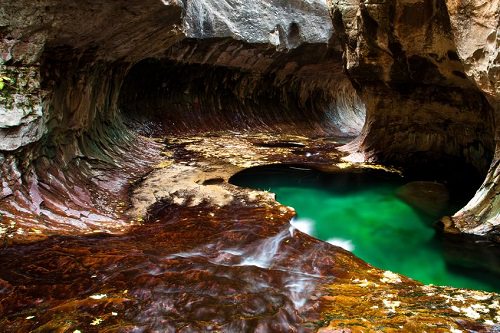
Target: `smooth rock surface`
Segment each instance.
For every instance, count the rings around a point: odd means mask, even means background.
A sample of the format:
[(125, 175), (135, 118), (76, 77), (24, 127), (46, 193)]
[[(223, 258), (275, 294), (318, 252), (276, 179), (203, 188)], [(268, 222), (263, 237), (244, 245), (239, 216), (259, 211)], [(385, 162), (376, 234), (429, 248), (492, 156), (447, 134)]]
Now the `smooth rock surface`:
[(486, 95), (495, 110), (496, 132), (496, 153), (486, 178), (481, 187), (469, 204), (452, 217), (454, 225), (463, 231), (476, 234), (492, 234), (498, 239), (500, 232), (500, 117), (500, 29), (500, 4), (499, 0), (483, 1), (476, 0), (465, 2), (453, 0), (448, 0), (447, 4), (456, 45), (457, 45), (458, 55), (465, 65), (465, 72)]
[(220, 37), (230, 37), (250, 43), (261, 43), (274, 45), (279, 49), (291, 49), (303, 43), (328, 43), (333, 31), (332, 23), (329, 14), (329, 9), (325, 0), (298, 0), (286, 1), (268, 0), (251, 2), (242, 0), (226, 1), (210, 0), (206, 1), (196, 0), (186, 2), (185, 9), (186, 13), (183, 22), (183, 29), (187, 37), (201, 39)]
[(397, 194), (410, 205), (436, 218), (440, 216), (449, 203), (450, 195), (446, 187), (442, 184), (436, 182), (414, 181), (416, 182), (411, 182), (399, 188)]

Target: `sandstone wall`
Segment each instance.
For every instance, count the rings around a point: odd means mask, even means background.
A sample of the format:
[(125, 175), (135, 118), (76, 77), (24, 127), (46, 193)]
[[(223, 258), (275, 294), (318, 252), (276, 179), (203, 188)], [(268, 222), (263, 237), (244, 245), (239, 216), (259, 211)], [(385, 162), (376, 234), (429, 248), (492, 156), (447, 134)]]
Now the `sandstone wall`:
[[(117, 0), (105, 2), (94, 0), (84, 2), (78, 1), (46, 0), (32, 2), (15, 0), (3, 3), (0, 12), (0, 74), (15, 82), (2, 91), (0, 109), (0, 179), (0, 212), (5, 225), (15, 220), (28, 229), (45, 228), (54, 232), (77, 233), (92, 230), (110, 231), (123, 229), (123, 223), (117, 220), (118, 193), (125, 193), (129, 182), (157, 158), (151, 156), (156, 149), (154, 144), (137, 138), (123, 126), (117, 103), (123, 80), (132, 66), (145, 58), (181, 57), (193, 63), (187, 54), (167, 52), (173, 45), (188, 37), (213, 41), (225, 38), (239, 43), (237, 47), (247, 44), (233, 65), (228, 63), (233, 52), (225, 52), (209, 62), (213, 65), (231, 66), (248, 70), (255, 48), (264, 48), (267, 54), (284, 53), (304, 43), (327, 43), (333, 33), (327, 5), (322, 1), (294, 2), (271, 0), (256, 3), (203, 1), (131, 1)], [(201, 45), (191, 46), (190, 55), (208, 59), (216, 54), (209, 44), (205, 51), (193, 51)], [(265, 63), (270, 57), (262, 57)]]
[[(354, 153), (361, 153), (368, 159), (406, 166), (410, 173), (426, 170), (432, 175), (449, 175), (458, 183), (465, 183), (474, 178), (474, 168), (483, 176), (489, 168), (487, 179), (473, 201), (461, 212), (454, 217), (454, 226), (463, 231), (485, 234), (493, 233), (499, 222), (498, 183), (498, 155), (493, 159), (495, 148), (495, 112), (498, 108), (498, 1), (456, 1), (432, 0), (376, 1), (339, 0), (331, 2), (334, 26), (340, 33), (345, 49), (346, 69), (367, 106), (367, 119), (362, 135), (345, 149)], [(471, 167), (463, 166), (463, 160)]]
[[(181, 63), (223, 67), (260, 75), (272, 73), (276, 89), (293, 89), (299, 104), (312, 99), (316, 91), (323, 91), (329, 99), (344, 93), (346, 74), (366, 106), (367, 118), (361, 136), (345, 149), (366, 159), (402, 166), (410, 173), (435, 173), (437, 178), (448, 176), (459, 182), (468, 173), (472, 184), (478, 184), (474, 177), (488, 175), (476, 198), (453, 218), (456, 227), (465, 232), (490, 233), (498, 226), (499, 158), (498, 127), (494, 124), (499, 112), (498, 63), (498, 1), (408, 0), (394, 1), (367, 0), (241, 1), (159, 1), (81, 1), (44, 0), (35, 2), (5, 1), (0, 10), (0, 29), (1, 75), (16, 81), (1, 92), (0, 115), (1, 204), (3, 213), (24, 211), (34, 224), (43, 209), (48, 216), (54, 208), (75, 205), (72, 209), (94, 207), (93, 195), (74, 186), (62, 186), (51, 192), (51, 198), (37, 190), (39, 182), (53, 189), (53, 177), (61, 184), (68, 184), (64, 170), (80, 173), (79, 179), (95, 179), (93, 163), (101, 163), (110, 167), (125, 165), (120, 159), (132, 137), (121, 122), (118, 106), (118, 98), (124, 79), (132, 66), (145, 58), (164, 58)], [(49, 208), (45, 209), (61, 192), (70, 193)], [(335, 121), (342, 118), (338, 102), (334, 107)], [(88, 199), (85, 204), (75, 202), (80, 195)], [(322, 57), (320, 65), (313, 63), (319, 53)], [(294, 52), (302, 46), (305, 51), (299, 56)], [(81, 160), (87, 163), (87, 171), (82, 171)], [(55, 166), (47, 177), (48, 165)], [(97, 189), (103, 182), (94, 181)], [(76, 212), (70, 217), (78, 221)]]
[(447, 6), (450, 16), (453, 34), (459, 57), (463, 63), (466, 74), (485, 94), (495, 111), (494, 115), (496, 130), (495, 136), (496, 144), (495, 156), (489, 170), (487, 177), (473, 199), (460, 211), (453, 217), (453, 221), (462, 230), (478, 234), (494, 234), (498, 237), (500, 233), (500, 46), (500, 1), (496, 0), (485, 1), (475, 0), (469, 1), (447, 0)]

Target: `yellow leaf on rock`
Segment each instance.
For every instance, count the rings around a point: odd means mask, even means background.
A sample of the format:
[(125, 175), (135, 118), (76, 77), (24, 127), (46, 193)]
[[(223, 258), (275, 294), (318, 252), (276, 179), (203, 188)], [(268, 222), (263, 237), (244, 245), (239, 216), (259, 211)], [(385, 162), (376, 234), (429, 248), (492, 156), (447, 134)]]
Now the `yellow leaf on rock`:
[(103, 319), (99, 318), (95, 318), (90, 324), (90, 325), (95, 326), (96, 326), (103, 322)]

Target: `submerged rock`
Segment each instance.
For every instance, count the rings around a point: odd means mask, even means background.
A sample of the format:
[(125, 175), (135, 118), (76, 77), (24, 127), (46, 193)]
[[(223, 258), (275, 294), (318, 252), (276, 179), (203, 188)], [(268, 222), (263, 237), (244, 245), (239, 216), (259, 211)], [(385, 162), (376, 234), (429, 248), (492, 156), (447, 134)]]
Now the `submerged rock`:
[(411, 182), (399, 188), (397, 191), (398, 196), (414, 207), (426, 214), (430, 215), (437, 218), (441, 214), (443, 214), (448, 207), (450, 196), (447, 187), (441, 183), (422, 181), (418, 181), (414, 182)]

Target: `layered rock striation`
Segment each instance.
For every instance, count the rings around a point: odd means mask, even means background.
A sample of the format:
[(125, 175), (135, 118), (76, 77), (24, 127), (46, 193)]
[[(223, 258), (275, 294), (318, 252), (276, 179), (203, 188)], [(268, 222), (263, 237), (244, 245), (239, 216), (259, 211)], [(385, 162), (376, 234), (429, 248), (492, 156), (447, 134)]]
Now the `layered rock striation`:
[[(398, 164), (410, 164), (410, 169), (428, 168), (434, 174), (455, 172), (463, 160), (484, 175), (489, 168), (485, 181), (471, 202), (453, 217), (444, 220), (447, 230), (462, 231), (468, 233), (497, 235), (500, 218), (500, 204), (498, 200), (498, 123), (498, 49), (499, 3), (495, 1), (422, 1), (379, 2), (375, 1), (331, 1), (336, 29), (343, 32), (347, 72), (356, 84), (367, 106), (367, 121), (362, 135), (347, 149), (364, 153), (367, 158)], [(457, 173), (455, 181), (466, 182), (473, 177), (474, 169), (466, 168)]]
[[(11, 81), (2, 92), (0, 132), (2, 156), (2, 192), (4, 211), (21, 208), (40, 215), (40, 203), (51, 200), (33, 190), (44, 176), (35, 167), (42, 159), (57, 160), (60, 165), (70, 166), (77, 157), (111, 164), (119, 164), (112, 147), (132, 141), (127, 129), (120, 125), (123, 113), (144, 119), (153, 116), (158, 120), (167, 108), (169, 128), (210, 128), (216, 123), (238, 128), (273, 127), (288, 122), (290, 132), (306, 123), (319, 134), (358, 134), (366, 111), (366, 123), (359, 137), (344, 149), (355, 157), (404, 167), (409, 174), (432, 174), (435, 178), (460, 183), (466, 173), (470, 186), (477, 186), (487, 173), (486, 179), (472, 202), (452, 218), (453, 229), (480, 234), (493, 233), (498, 223), (498, 151), (495, 142), (498, 113), (498, 2), (418, 1), (294, 1), (290, 2), (266, 1), (250, 4), (244, 2), (186, 1), (113, 2), (108, 4), (92, 1), (81, 4), (47, 0), (35, 3), (11, 2), (2, 7), (2, 75)], [(173, 83), (178, 74), (186, 80)], [(65, 190), (81, 197), (69, 186)]]
[[(490, 166), (495, 150), (494, 102), (488, 100), (482, 88), (469, 78), (469, 70), (461, 55), (456, 33), (452, 28), (453, 12), (448, 12), (446, 1), (391, 1), (387, 2), (369, 1), (333, 1), (332, 6), (335, 25), (341, 36), (345, 50), (346, 69), (355, 84), (367, 106), (367, 120), (362, 135), (346, 149), (362, 152), (366, 158), (406, 166), (410, 173), (428, 172), (437, 177), (444, 174), (451, 176), (451, 180), (459, 183), (473, 180), (474, 174), (483, 176)], [(463, 232), (472, 226), (460, 225)], [(493, 5), (490, 9), (499, 10)]]
[[(218, 1), (213, 0), (15, 1), (5, 1), (0, 10), (0, 80), (5, 84), (0, 93), (0, 234), (8, 255), (1, 258), (8, 269), (0, 278), (0, 327), (21, 331), (40, 329), (78, 330), (81, 323), (90, 332), (104, 320), (108, 329), (119, 327), (167, 329), (173, 323), (160, 316), (162, 310), (181, 318), (160, 295), (148, 294), (154, 284), (184, 293), (177, 301), (191, 316), (182, 326), (187, 329), (205, 329), (215, 321), (220, 329), (242, 328), (299, 331), (327, 326), (325, 333), (343, 327), (371, 329), (371, 324), (359, 324), (369, 318), (390, 330), (467, 329), (485, 332), (498, 322), (498, 295), (426, 287), (391, 273), (375, 270), (348, 253), (297, 233), (289, 235), (287, 222), (294, 213), (266, 195), (232, 187), (226, 179), (241, 168), (278, 162), (315, 163), (334, 170), (372, 162), (399, 167), (410, 177), (444, 181), (453, 189), (480, 189), (469, 203), (452, 217), (443, 219), (445, 230), (498, 238), (500, 178), (500, 104), (498, 45), (499, 1), (417, 0), (308, 0)], [(233, 292), (235, 299), (246, 297), (243, 309), (232, 309), (231, 318), (210, 306), (219, 299), (203, 292), (207, 275), (214, 290), (241, 289), (241, 274), (248, 272), (267, 277), (261, 294), (273, 288), (275, 297), (263, 298), (264, 311), (255, 318), (254, 284), (246, 283), (243, 296)], [(241, 268), (245, 258), (225, 245), (239, 242), (252, 251), (276, 237), (284, 242), (279, 264), (271, 270)], [(299, 293), (308, 303), (307, 311), (296, 304), (298, 280), (289, 280), (301, 252), (307, 254), (308, 287)], [(40, 287), (53, 286), (45, 301), (51, 311), (38, 322), (30, 322), (33, 313), (41, 314)], [(190, 272), (191, 285), (175, 286), (181, 276), (175, 266)], [(102, 232), (122, 235), (117, 238), (71, 236)], [(230, 212), (236, 208), (247, 229), (239, 229)], [(352, 315), (353, 293), (366, 300)], [(114, 249), (130, 241), (131, 256), (118, 253)], [(177, 239), (173, 236), (190, 237), (204, 252)], [(191, 302), (202, 294), (209, 302), (194, 309)], [(337, 151), (339, 137), (357, 137)], [(151, 315), (145, 317), (136, 306), (147, 305)], [(15, 263), (31, 256), (43, 262)], [(227, 271), (229, 263), (234, 276), (221, 276), (219, 270)], [(140, 282), (127, 288), (128, 275)], [(408, 318), (424, 318), (416, 327)], [(36, 244), (15, 245), (45, 238)], [(59, 298), (57, 289), (69, 292)], [(159, 245), (146, 243), (157, 238)], [(122, 310), (125, 317), (113, 318)]]
[(471, 1), (467, 2), (453, 1), (448, 1), (447, 6), (450, 16), (452, 30), (459, 57), (464, 64), (465, 73), (470, 80), (474, 82), (487, 98), (494, 111), (495, 139), (496, 144), (495, 155), (487, 176), (479, 190), (469, 204), (457, 213), (453, 218), (453, 222), (463, 231), (479, 234), (498, 233), (500, 222), (500, 122), (500, 64), (499, 51), (500, 1)]
[[(12, 2), (3, 5), (0, 19), (2, 23), (2, 75), (13, 82), (3, 89), (1, 110), (2, 210), (7, 225), (16, 218), (35, 230), (40, 219), (47, 221), (47, 231), (111, 230), (117, 215), (112, 212), (121, 199), (115, 193), (125, 194), (128, 183), (155, 159), (149, 153), (155, 151), (155, 145), (138, 138), (122, 125), (122, 113), (136, 115), (141, 106), (157, 104), (153, 111), (162, 109), (163, 92), (153, 85), (162, 83), (166, 89), (178, 89), (178, 108), (172, 108), (177, 128), (183, 121), (190, 128), (193, 119), (198, 118), (198, 124), (209, 123), (206, 111), (213, 109), (217, 114), (226, 100), (209, 95), (207, 87), (224, 95), (223, 88), (231, 91), (226, 114), (240, 114), (227, 121), (226, 126), (250, 127), (257, 123), (272, 126), (276, 117), (286, 119), (281, 113), (286, 107), (273, 107), (267, 120), (252, 121), (242, 106), (246, 101), (254, 111), (259, 104), (278, 105), (274, 99), (293, 107), (291, 124), (307, 120), (307, 115), (294, 116), (316, 103), (320, 113), (317, 118), (347, 122), (351, 120), (337, 116), (345, 103), (360, 105), (352, 114), (356, 121), (347, 130), (357, 132), (362, 121), (363, 107), (342, 71), (341, 48), (331, 51), (328, 44), (333, 32), (327, 5), (320, 1), (282, 3), (275, 0), (253, 5), (242, 3), (155, 1), (149, 2), (117, 2), (103, 4), (99, 1), (91, 1), (84, 4), (74, 2), (42, 1), (35, 4)], [(158, 63), (170, 61), (180, 65), (160, 74), (185, 75), (184, 88), (175, 82), (161, 82), (161, 75), (149, 78), (135, 74), (143, 69), (140, 65), (131, 71), (123, 90), (124, 79), (135, 64), (146, 59), (158, 59)], [(330, 97), (338, 95), (331, 86), (342, 75), (343, 93), (337, 101)], [(199, 96), (188, 93), (193, 81), (206, 90)], [(131, 147), (140, 147), (137, 162), (126, 159)], [(213, 82), (203, 83), (204, 78), (196, 71), (212, 72)], [(176, 103), (174, 97), (164, 107)], [(305, 44), (302, 51), (291, 51)], [(323, 73), (322, 78), (313, 77), (319, 72)]]

